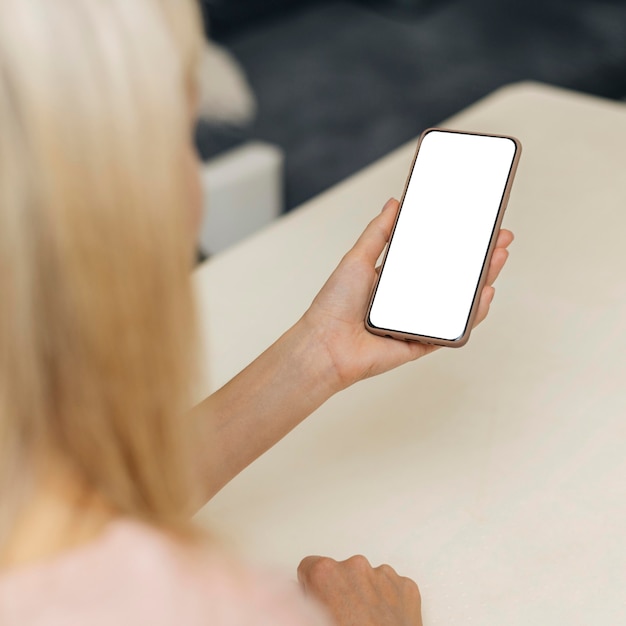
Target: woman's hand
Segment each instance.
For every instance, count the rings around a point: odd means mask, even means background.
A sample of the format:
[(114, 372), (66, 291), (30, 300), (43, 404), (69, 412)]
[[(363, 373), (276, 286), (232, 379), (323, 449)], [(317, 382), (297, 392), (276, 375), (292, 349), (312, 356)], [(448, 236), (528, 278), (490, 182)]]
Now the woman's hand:
[[(389, 240), (399, 205), (397, 200), (388, 200), (380, 215), (372, 220), (354, 246), (344, 257), (313, 302), (303, 319), (316, 333), (332, 363), (339, 388), (344, 388), (358, 381), (384, 372), (433, 352), (439, 347), (413, 342), (407, 342), (373, 335), (365, 329), (364, 320), (377, 273), (376, 263)], [(495, 292), (493, 284), (508, 258), (507, 248), (513, 240), (513, 233), (504, 229), (500, 231), (490, 266), (486, 284), (481, 294), (475, 325), (479, 324), (486, 317)]]
[(418, 587), (411, 579), (399, 576), (388, 564), (373, 569), (364, 556), (355, 556), (343, 562), (324, 557), (311, 556), (304, 559), (298, 569), (298, 578), (306, 594), (312, 596), (325, 606), (332, 616), (337, 626), (422, 626), (420, 593)]
[[(209, 498), (250, 463), (273, 445), (338, 391), (360, 380), (386, 371), (433, 351), (437, 347), (376, 336), (365, 330), (364, 320), (371, 292), (377, 276), (375, 265), (389, 238), (398, 209), (398, 202), (393, 200), (387, 203), (383, 212), (370, 223), (353, 248), (348, 252), (299, 322), (290, 329), (241, 373), (196, 408), (194, 418), (206, 423), (207, 438), (199, 441), (199, 472), (206, 477), (204, 496)], [(512, 233), (502, 229), (492, 260), (486, 286), (482, 292), (476, 324), (486, 317), (494, 293), (492, 285), (508, 256), (506, 249), (513, 239)], [(206, 454), (207, 447), (214, 452)]]

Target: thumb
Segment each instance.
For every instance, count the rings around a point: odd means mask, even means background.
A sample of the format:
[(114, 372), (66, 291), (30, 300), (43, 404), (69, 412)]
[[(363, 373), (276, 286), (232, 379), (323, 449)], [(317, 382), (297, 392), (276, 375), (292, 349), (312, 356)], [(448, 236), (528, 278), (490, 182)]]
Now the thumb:
[(389, 240), (395, 221), (399, 206), (398, 200), (391, 199), (380, 214), (370, 222), (352, 249), (351, 253), (361, 257), (366, 261), (368, 265), (374, 266)]

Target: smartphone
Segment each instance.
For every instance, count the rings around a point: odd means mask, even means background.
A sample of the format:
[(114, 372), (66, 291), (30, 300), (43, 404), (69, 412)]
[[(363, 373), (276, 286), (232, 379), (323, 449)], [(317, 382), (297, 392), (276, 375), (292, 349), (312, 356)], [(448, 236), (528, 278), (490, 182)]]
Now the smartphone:
[(479, 301), (521, 153), (521, 143), (513, 137), (430, 128), (421, 135), (402, 198), (401, 205), (375, 286), (365, 321), (366, 327), (372, 333), (393, 338), (459, 348), (468, 341)]

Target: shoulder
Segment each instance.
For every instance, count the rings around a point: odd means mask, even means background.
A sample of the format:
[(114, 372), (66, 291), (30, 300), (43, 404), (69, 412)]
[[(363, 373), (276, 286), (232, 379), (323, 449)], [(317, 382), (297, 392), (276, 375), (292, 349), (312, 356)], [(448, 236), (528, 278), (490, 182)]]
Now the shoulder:
[(126, 624), (147, 623), (157, 626), (168, 626), (172, 624), (230, 626), (245, 624), (252, 626), (320, 626), (326, 623), (318, 611), (306, 601), (295, 585), (270, 575), (258, 573), (244, 567), (216, 549), (199, 547), (191, 549), (157, 531), (133, 522), (114, 522), (104, 535), (92, 544), (45, 565), (29, 568), (4, 578), (0, 583), (0, 622), (10, 624), (33, 624), (48, 623), (79, 624)]

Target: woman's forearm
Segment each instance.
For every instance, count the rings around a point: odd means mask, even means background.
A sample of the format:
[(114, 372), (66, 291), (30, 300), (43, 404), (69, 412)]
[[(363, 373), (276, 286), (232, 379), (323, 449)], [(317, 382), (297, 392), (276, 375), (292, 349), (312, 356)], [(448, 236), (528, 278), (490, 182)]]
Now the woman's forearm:
[[(368, 302), (377, 276), (376, 264), (390, 237), (399, 206), (398, 201), (390, 200), (380, 214), (372, 220), (354, 246), (343, 258), (301, 320), (236, 377), (193, 410), (203, 434), (198, 441), (198, 467), (204, 499), (209, 499), (230, 480), (278, 441), (336, 392), (370, 376), (374, 376), (431, 353), (437, 347), (415, 342), (406, 342), (373, 335), (366, 330), (364, 322)], [(486, 286), (481, 294), (476, 324), (486, 317), (494, 292), (492, 285), (507, 260), (507, 246), (513, 241), (513, 233), (502, 230), (492, 257)]]
[(321, 405), (340, 388), (335, 376), (332, 361), (318, 336), (318, 330), (303, 319), (290, 329), (252, 363), (228, 383), (195, 408), (192, 417), (199, 420), (202, 435), (199, 441), (198, 460), (204, 500), (208, 500), (235, 476), (277, 442)]

